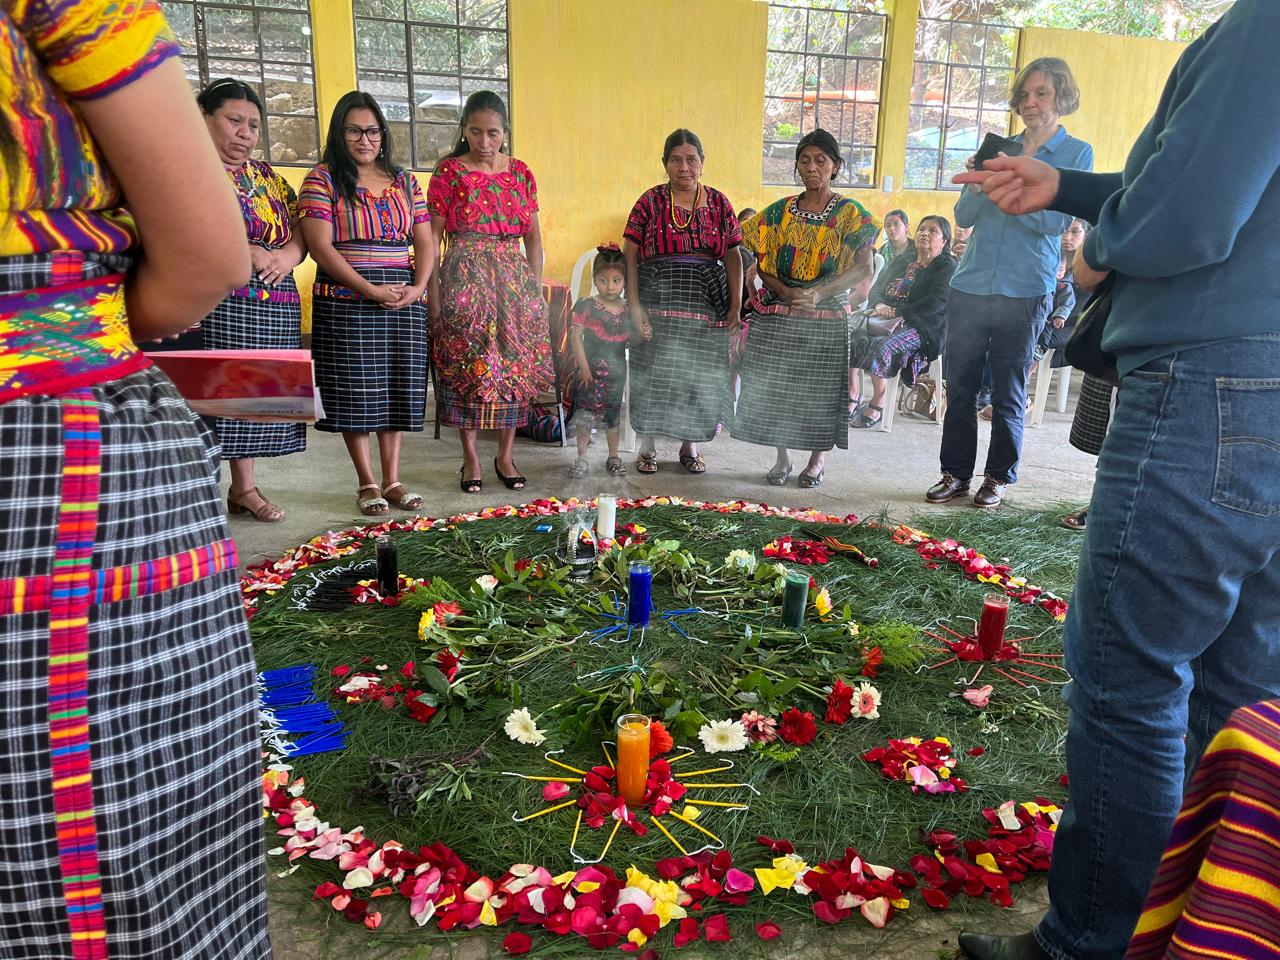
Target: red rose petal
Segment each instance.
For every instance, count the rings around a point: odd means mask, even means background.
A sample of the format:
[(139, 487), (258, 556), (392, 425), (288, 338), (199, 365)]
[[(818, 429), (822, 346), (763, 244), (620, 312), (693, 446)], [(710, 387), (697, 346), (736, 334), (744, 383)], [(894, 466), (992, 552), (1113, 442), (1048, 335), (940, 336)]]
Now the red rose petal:
[(502, 942), (502, 948), (505, 953), (512, 955), (521, 955), (526, 953), (531, 949), (532, 941), (528, 934), (521, 932), (512, 932), (507, 935)]
[(755, 925), (755, 930), (758, 937), (763, 940), (772, 940), (780, 937), (782, 932), (779, 926), (775, 923), (771, 921), (763, 921)]
[(727, 916), (723, 914), (717, 914), (704, 918), (704, 929), (705, 937), (708, 942), (725, 942), (733, 940), (728, 928)]
[(944, 892), (940, 890), (931, 888), (925, 888), (922, 893), (924, 899), (928, 906), (936, 910), (945, 910), (949, 908), (950, 904), (950, 900)]

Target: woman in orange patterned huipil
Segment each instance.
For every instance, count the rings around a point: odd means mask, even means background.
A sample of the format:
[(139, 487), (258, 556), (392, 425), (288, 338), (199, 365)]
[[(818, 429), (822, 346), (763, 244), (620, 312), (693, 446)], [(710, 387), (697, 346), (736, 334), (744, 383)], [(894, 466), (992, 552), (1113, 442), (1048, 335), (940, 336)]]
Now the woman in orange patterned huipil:
[(189, 329), (250, 276), (244, 226), (176, 57), (180, 51), (156, 3), (103, 0), (5, 0), (0, 5), (0, 479), (0, 626), (5, 655), (0, 691), (0, 827), (11, 855), (0, 858), (0, 953), (13, 958), (266, 960), (270, 953), (265, 922), (255, 670), (238, 592), (235, 551), (220, 509), (212, 439), (166, 379), (133, 344)]

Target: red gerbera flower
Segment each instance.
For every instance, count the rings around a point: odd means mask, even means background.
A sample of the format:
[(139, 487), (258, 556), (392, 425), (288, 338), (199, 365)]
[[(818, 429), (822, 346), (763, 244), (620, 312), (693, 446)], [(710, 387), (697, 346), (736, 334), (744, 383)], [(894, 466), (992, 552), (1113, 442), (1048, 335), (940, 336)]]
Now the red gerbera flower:
[(844, 683), (842, 679), (837, 678), (828, 697), (826, 710), (823, 722), (841, 725), (849, 720), (852, 710), (853, 689)]
[(801, 746), (806, 745), (816, 737), (816, 724), (813, 714), (807, 711), (803, 712), (793, 707), (788, 709), (782, 714), (779, 729), (779, 734), (783, 740), (794, 745)]

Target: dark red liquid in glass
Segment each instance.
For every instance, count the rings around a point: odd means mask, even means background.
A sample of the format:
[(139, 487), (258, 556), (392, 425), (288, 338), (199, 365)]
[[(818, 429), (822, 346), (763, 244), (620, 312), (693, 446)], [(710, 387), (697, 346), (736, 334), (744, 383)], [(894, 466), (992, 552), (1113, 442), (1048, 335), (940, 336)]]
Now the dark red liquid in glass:
[(1002, 598), (989, 598), (984, 601), (978, 629), (978, 642), (985, 658), (991, 659), (995, 657), (1003, 645), (1008, 615), (1008, 602)]

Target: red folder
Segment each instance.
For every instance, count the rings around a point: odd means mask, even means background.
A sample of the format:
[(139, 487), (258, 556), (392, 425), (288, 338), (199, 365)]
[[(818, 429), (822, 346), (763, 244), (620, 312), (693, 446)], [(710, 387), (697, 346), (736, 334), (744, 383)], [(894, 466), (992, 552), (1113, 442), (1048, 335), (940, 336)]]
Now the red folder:
[(311, 353), (306, 350), (216, 350), (150, 352), (149, 357), (173, 382), (178, 391), (195, 412), (203, 415), (256, 422), (312, 422), (325, 415), (316, 389)]

